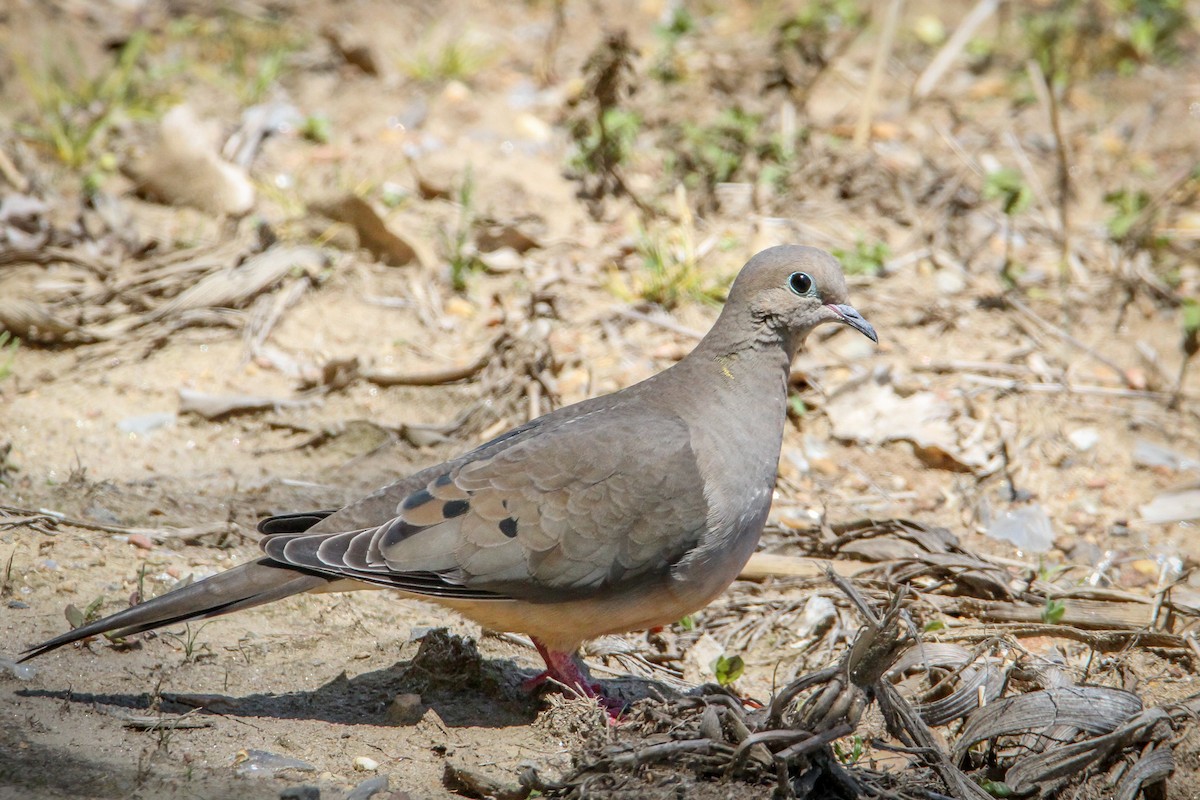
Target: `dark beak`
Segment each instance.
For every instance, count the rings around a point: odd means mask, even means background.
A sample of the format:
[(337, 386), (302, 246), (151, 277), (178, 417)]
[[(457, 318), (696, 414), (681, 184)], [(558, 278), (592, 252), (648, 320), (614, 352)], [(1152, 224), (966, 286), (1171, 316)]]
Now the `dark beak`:
[(851, 306), (847, 304), (827, 304), (827, 306), (838, 314), (842, 322), (855, 329), (876, 343), (878, 343), (878, 337), (872, 325), (868, 322)]

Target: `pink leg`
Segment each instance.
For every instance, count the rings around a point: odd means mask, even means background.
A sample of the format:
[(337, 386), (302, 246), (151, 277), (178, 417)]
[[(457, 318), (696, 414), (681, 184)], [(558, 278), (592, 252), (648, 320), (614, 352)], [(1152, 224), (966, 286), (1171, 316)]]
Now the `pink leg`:
[(524, 682), (526, 689), (533, 689), (550, 679), (562, 684), (569, 690), (581, 696), (596, 699), (614, 721), (618, 717), (624, 706), (623, 702), (615, 698), (610, 698), (605, 695), (600, 684), (591, 682), (578, 661), (575, 653), (551, 650), (534, 637), (533, 642), (546, 664), (547, 669), (538, 675)]

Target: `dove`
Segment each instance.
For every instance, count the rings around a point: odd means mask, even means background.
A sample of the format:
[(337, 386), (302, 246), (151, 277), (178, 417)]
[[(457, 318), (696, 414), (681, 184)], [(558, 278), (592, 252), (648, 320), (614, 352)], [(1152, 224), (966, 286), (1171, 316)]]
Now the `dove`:
[(670, 624), (708, 605), (733, 582), (756, 548), (769, 511), (786, 419), (790, 365), (808, 334), (825, 323), (848, 325), (878, 343), (876, 331), (847, 301), (847, 287), (838, 260), (817, 248), (785, 244), (759, 252), (741, 269), (712, 328), (687, 356), (658, 374), (619, 391), (566, 406), (510, 430), (464, 454), (402, 478), (341, 509), (277, 515), (261, 521), (261, 557), (57, 636), (24, 651), (22, 661), (104, 632), (121, 637), (190, 620), (218, 616), (301, 593), (386, 587), (403, 598), (417, 598), (444, 605), (488, 629), (528, 634), (545, 662), (545, 671), (528, 683), (551, 678), (580, 695), (596, 698), (612, 712), (621, 705), (590, 680), (576, 652), (587, 639)]

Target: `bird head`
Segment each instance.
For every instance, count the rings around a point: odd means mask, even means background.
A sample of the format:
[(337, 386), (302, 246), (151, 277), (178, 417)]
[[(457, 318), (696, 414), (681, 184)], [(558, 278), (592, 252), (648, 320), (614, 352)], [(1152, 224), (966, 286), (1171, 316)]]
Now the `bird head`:
[(874, 329), (848, 301), (846, 283), (840, 263), (829, 253), (813, 247), (784, 245), (767, 249), (754, 256), (742, 269), (730, 290), (726, 308), (747, 308), (760, 338), (779, 338), (793, 355), (806, 337), (818, 326), (827, 323), (845, 324), (878, 343), (878, 338)]

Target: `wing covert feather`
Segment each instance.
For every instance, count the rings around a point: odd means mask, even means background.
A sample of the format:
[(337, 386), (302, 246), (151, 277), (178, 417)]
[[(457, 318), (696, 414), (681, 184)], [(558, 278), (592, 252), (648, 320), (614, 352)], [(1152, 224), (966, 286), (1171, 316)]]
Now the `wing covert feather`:
[(621, 414), (591, 413), (543, 430), (498, 441), (404, 483), (404, 494), (393, 490), (393, 517), (373, 527), (343, 532), (327, 529), (319, 533), (268, 536), (263, 547), (271, 556), (302, 566), (427, 594), (507, 597), (540, 602), (574, 598), (632, 581), (667, 575), (671, 567), (700, 541), (707, 525), (708, 509), (698, 465), (685, 422), (669, 414), (625, 409)]

